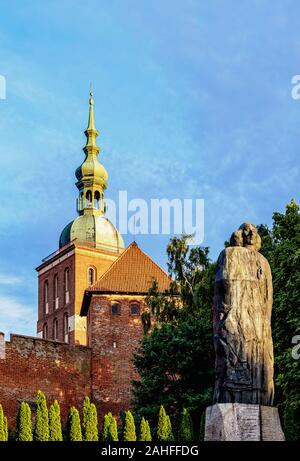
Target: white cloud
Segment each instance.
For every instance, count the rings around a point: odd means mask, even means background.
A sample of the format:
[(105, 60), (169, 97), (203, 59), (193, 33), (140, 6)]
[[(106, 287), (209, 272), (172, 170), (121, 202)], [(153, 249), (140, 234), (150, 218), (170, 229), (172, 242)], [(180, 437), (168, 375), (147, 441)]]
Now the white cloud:
[[(0, 331), (4, 332), (6, 336), (12, 333), (17, 333), (27, 335), (35, 335), (35, 327), (36, 315), (34, 307), (23, 303), (18, 300), (8, 296), (0, 296)], [(8, 336), (6, 339), (9, 340)]]
[(23, 278), (18, 276), (14, 276), (1, 273), (0, 274), (0, 285), (19, 285), (23, 283)]

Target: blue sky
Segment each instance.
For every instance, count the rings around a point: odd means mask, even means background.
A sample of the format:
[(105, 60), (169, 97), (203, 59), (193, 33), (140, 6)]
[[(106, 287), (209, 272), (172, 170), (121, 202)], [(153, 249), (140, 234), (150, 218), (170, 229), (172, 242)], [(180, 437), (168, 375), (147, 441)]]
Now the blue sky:
[[(244, 221), (271, 224), (273, 210), (281, 211), (292, 197), (299, 201), (300, 100), (296, 101), (291, 98), (291, 77), (300, 73), (300, 3), (296, 0), (169, 0), (58, 0), (1, 0), (0, 29), (0, 74), (6, 76), (7, 100), (0, 100), (0, 166), (1, 170), (0, 233), (0, 331), (35, 334), (37, 294), (37, 278), (34, 270), (42, 258), (56, 249), (60, 231), (75, 215), (76, 190), (74, 172), (83, 159), (84, 132), (87, 122), (89, 80), (93, 80), (97, 127), (100, 131), (101, 159), (110, 175), (107, 197), (116, 198), (119, 190), (127, 190), (129, 198), (203, 198), (205, 202), (205, 245), (210, 246), (212, 257), (216, 257), (231, 232)], [(141, 247), (164, 267), (167, 236), (138, 236), (137, 240)]]

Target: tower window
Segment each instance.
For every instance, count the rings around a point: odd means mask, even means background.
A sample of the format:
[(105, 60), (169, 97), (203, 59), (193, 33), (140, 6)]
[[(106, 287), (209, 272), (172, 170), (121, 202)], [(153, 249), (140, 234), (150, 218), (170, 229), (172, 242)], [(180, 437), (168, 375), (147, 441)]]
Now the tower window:
[(79, 208), (81, 211), (84, 207), (84, 195), (82, 191), (80, 194), (80, 199)]
[(92, 193), (89, 189), (86, 193), (86, 208), (92, 208)]
[(120, 303), (113, 303), (111, 307), (111, 311), (112, 315), (120, 315), (121, 313), (121, 308)]
[(43, 339), (47, 339), (48, 337), (48, 326), (46, 322), (43, 327)]
[(94, 208), (99, 209), (100, 209), (100, 195), (99, 191), (96, 191), (94, 195)]
[(88, 285), (91, 285), (95, 283), (96, 279), (96, 269), (93, 267), (89, 267), (88, 270)]
[(58, 320), (56, 319), (54, 319), (53, 324), (53, 338), (56, 342), (58, 339)]
[(64, 274), (64, 284), (65, 300), (65, 304), (68, 304), (70, 300), (69, 289), (69, 268), (66, 268)]
[(54, 303), (55, 309), (58, 309), (59, 307), (59, 303), (58, 286), (59, 288), (58, 281), (58, 274), (56, 274), (54, 278)]
[(115, 341), (113, 341), (113, 345), (112, 343), (113, 348), (117, 348), (117, 342)]
[(69, 341), (69, 318), (68, 314), (65, 314), (64, 317), (64, 340), (67, 344)]
[(131, 304), (130, 305), (130, 314), (133, 315), (139, 315), (139, 304), (137, 303), (133, 303)]
[(45, 281), (44, 286), (44, 310), (45, 314), (48, 314), (49, 312), (49, 286), (48, 281)]

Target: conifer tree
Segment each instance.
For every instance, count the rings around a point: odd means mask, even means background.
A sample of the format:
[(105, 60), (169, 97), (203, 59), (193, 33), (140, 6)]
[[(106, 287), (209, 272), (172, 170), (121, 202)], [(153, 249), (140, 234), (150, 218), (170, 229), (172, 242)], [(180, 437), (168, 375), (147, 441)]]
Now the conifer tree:
[(49, 421), (48, 410), (45, 396), (42, 391), (38, 390), (36, 402), (37, 404), (36, 421), (34, 435), (34, 441), (49, 441)]
[(84, 399), (83, 408), (83, 413), (82, 426), (82, 430), (83, 440), (87, 440), (86, 437), (86, 428), (88, 423), (90, 406), (91, 406), (90, 399), (87, 395)]
[(6, 416), (4, 416), (4, 435), (5, 441), (8, 441), (8, 421)]
[(81, 429), (80, 418), (78, 410), (74, 407), (71, 407), (68, 418), (68, 430), (69, 440), (72, 441), (82, 441), (82, 433)]
[(150, 428), (149, 422), (143, 417), (142, 418), (140, 426), (140, 432), (139, 441), (152, 441), (151, 433)]
[(193, 441), (193, 426), (191, 417), (187, 409), (185, 408), (184, 408), (181, 414), (181, 420), (179, 429), (178, 434), (178, 440), (180, 441), (184, 441), (188, 442), (189, 441)]
[(118, 436), (117, 423), (111, 412), (110, 412), (104, 417), (104, 421), (102, 433), (102, 440), (105, 441), (118, 441)]
[(205, 433), (205, 412), (202, 412), (200, 420), (200, 426), (199, 435), (199, 439), (200, 441), (204, 441)]
[(167, 415), (163, 406), (164, 405), (161, 405), (159, 413), (158, 423), (157, 430), (157, 437), (158, 441), (173, 441), (174, 439), (171, 423), (169, 416)]
[(17, 419), (16, 440), (19, 441), (31, 441), (33, 440), (32, 429), (31, 412), (30, 408), (28, 404), (24, 402), (22, 402), (20, 406)]
[(0, 406), (0, 441), (7, 441), (7, 429), (6, 427), (7, 421), (4, 415), (3, 409), (1, 403)]
[(97, 411), (95, 406), (93, 403), (89, 405), (88, 412), (86, 418), (84, 432), (84, 440), (89, 441), (98, 441), (99, 437), (98, 436), (98, 422)]
[(124, 434), (123, 439), (125, 441), (135, 441), (137, 440), (136, 433), (135, 422), (132, 414), (130, 411), (126, 411), (125, 416)]
[(57, 400), (55, 400), (53, 404), (50, 406), (49, 413), (49, 441), (62, 441), (63, 439), (62, 434), (62, 430), (60, 414), (60, 407)]

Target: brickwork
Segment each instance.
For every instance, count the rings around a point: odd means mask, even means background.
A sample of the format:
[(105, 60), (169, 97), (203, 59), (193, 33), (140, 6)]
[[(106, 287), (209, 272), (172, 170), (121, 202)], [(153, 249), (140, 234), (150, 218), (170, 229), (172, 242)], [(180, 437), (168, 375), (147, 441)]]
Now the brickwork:
[[(101, 416), (110, 410), (114, 415), (118, 416), (120, 412), (128, 409), (131, 405), (131, 388), (132, 390), (131, 380), (139, 378), (132, 362), (134, 352), (138, 346), (143, 333), (143, 330), (140, 316), (144, 309), (144, 296), (106, 295), (95, 295), (92, 297), (88, 319), (88, 335), (92, 352), (92, 364), (91, 368), (92, 376), (92, 399), (96, 404)], [(119, 315), (112, 315), (111, 310), (111, 304), (119, 301), (121, 309)], [(130, 306), (131, 303), (139, 303), (139, 315), (131, 315)]]
[[(118, 255), (92, 248), (87, 248), (74, 243), (65, 247), (48, 261), (37, 268), (39, 274), (38, 289), (38, 315), (37, 330), (41, 337), (41, 333), (45, 324), (47, 324), (48, 334), (48, 339), (55, 339), (54, 332), (54, 323), (57, 322), (57, 339), (60, 341), (65, 341), (64, 317), (66, 313), (71, 320), (69, 325), (78, 326), (74, 331), (69, 331), (68, 340), (70, 344), (86, 344), (86, 325), (83, 320), (73, 318), (74, 314), (79, 316), (85, 289), (88, 287), (88, 267), (94, 267), (96, 279), (102, 275), (111, 265), (114, 262)], [(65, 289), (65, 270), (69, 269), (69, 296), (66, 300)], [(45, 283), (48, 282), (48, 313), (45, 312)], [(55, 296), (55, 278), (57, 276), (58, 296)]]
[(71, 405), (81, 408), (85, 395), (90, 395), (91, 384), (90, 377), (91, 352), (89, 348), (84, 346), (76, 346), (40, 339), (16, 335), (11, 335), (10, 341), (5, 343), (5, 358), (0, 359), (0, 402), (9, 420), (10, 429), (14, 427), (17, 412), (20, 401), (24, 400), (33, 405), (39, 389), (43, 391), (47, 397), (48, 403), (52, 403), (55, 398), (60, 402), (62, 419), (66, 423), (66, 415)]

